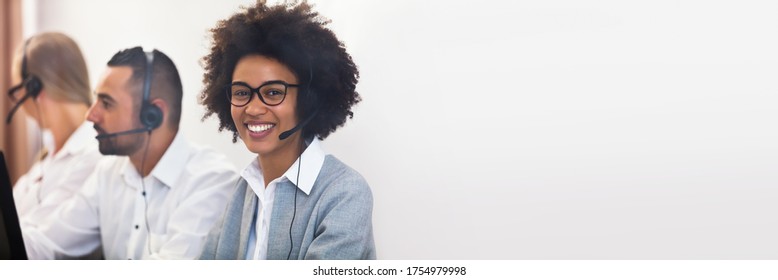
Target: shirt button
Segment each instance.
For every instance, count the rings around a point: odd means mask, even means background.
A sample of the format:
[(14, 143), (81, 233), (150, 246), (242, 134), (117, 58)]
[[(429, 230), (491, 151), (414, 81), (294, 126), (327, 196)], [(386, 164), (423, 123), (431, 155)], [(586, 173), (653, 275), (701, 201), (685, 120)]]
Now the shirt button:
[(145, 196), (146, 194), (146, 193), (144, 190), (142, 193), (142, 196)]
[(135, 225), (135, 229), (139, 229), (139, 225)]

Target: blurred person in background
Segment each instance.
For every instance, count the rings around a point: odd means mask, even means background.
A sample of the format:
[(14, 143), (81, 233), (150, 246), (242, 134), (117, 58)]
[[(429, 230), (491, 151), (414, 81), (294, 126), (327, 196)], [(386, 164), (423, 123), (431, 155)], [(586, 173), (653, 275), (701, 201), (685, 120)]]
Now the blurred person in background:
[(101, 155), (98, 150), (98, 143), (93, 139), (97, 134), (92, 128), (93, 124), (85, 119), (85, 115), (92, 103), (89, 77), (85, 61), (80, 49), (76, 42), (65, 34), (54, 32), (49, 32), (36, 35), (28, 39), (17, 48), (12, 64), (11, 79), (14, 85), (7, 93), (14, 105), (5, 122), (10, 122), (17, 110), (24, 110), (26, 114), (35, 121), (42, 131), (41, 157), (16, 183), (13, 190), (15, 202), (21, 224), (30, 223), (38, 224), (45, 223), (57, 206), (77, 193), (93, 170)]
[(161, 51), (144, 52), (140, 46), (117, 52), (107, 63), (107, 68), (95, 88), (96, 100), (87, 113), (87, 119), (93, 123), (97, 135), (89, 142), (97, 142), (100, 153), (105, 155), (77, 194), (57, 208), (50, 222), (36, 225), (22, 224), (22, 231), (29, 259), (55, 259), (81, 257), (101, 247), (105, 259), (195, 259), (201, 251), (207, 234), (224, 210), (230, 195), (234, 190), (236, 175), (233, 167), (222, 154), (188, 141), (179, 128), (183, 90), (178, 71), (172, 60)]

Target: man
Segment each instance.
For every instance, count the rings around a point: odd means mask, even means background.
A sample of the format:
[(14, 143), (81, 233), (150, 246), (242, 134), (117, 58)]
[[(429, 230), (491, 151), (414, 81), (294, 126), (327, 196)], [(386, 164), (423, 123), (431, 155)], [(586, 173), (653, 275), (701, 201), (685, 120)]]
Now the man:
[(193, 259), (200, 253), (206, 235), (217, 219), (221, 217), (228, 199), (233, 191), (237, 175), (224, 156), (189, 143), (178, 131), (181, 110), (182, 86), (176, 67), (166, 55), (158, 51), (146, 53), (139, 47), (119, 51), (108, 63), (108, 68), (96, 87), (97, 100), (87, 113), (87, 119), (93, 123), (98, 135), (100, 153), (115, 156), (102, 159), (94, 173), (87, 181), (82, 190), (58, 209), (48, 223), (22, 227), (29, 258), (38, 259), (65, 258), (83, 256), (102, 246), (104, 257), (108, 259)]

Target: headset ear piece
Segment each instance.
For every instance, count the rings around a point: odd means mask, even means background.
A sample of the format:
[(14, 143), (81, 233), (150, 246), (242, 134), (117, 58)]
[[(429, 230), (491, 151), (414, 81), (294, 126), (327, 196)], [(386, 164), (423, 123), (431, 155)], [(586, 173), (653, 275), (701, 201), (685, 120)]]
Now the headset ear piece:
[(38, 78), (34, 76), (30, 76), (27, 81), (24, 82), (26, 93), (27, 94), (34, 99), (36, 99), (40, 93), (43, 87), (43, 86), (42, 82)]
[(141, 112), (140, 116), (142, 125), (146, 127), (147, 129), (152, 130), (158, 128), (162, 124), (163, 116), (162, 110), (157, 106), (148, 102), (147, 102), (142, 105)]
[(163, 120), (163, 114), (161, 109), (157, 106), (151, 103), (150, 99), (151, 83), (153, 75), (154, 55), (154, 51), (150, 52), (146, 52), (146, 70), (143, 87), (143, 96), (140, 117), (141, 124), (150, 131), (159, 127)]

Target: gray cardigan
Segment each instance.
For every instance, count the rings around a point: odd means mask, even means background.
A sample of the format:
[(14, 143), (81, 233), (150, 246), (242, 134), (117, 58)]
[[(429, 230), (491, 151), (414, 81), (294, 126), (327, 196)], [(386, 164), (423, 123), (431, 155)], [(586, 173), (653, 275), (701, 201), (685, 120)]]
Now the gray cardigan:
[[(361, 175), (331, 155), (328, 154), (308, 196), (288, 180), (279, 183), (276, 188), (272, 215), (269, 230), (267, 259), (286, 259), (290, 251), (290, 225), (294, 210), (294, 195), (297, 191), (296, 214), (291, 232), (293, 243), (290, 259), (375, 259), (376, 255), (372, 229), (372, 211), (373, 201), (371, 192), (367, 183)], [(237, 190), (231, 200), (221, 221), (217, 223), (208, 236), (200, 259), (245, 259), (251, 227), (254, 227), (254, 213), (258, 198), (242, 177), (238, 182)]]

